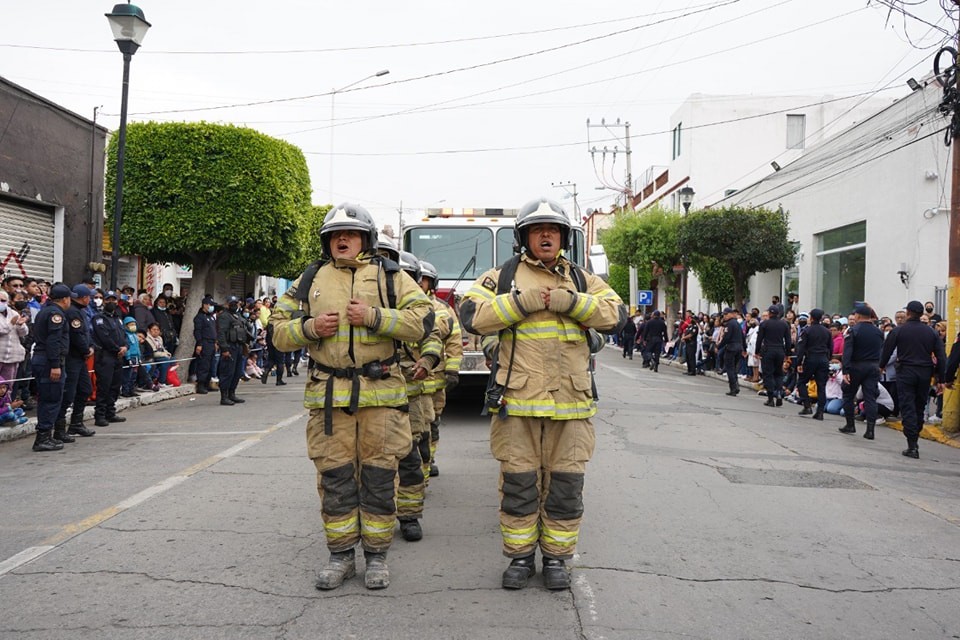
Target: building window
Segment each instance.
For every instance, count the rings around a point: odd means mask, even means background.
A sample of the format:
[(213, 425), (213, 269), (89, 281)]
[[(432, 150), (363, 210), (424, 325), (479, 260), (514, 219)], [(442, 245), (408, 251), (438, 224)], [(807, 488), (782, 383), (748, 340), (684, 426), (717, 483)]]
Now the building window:
[(805, 133), (805, 114), (787, 114), (787, 132), (786, 145), (787, 149), (804, 149)]
[(672, 158), (674, 160), (680, 156), (681, 152), (681, 141), (682, 123), (678, 123), (672, 133), (673, 146), (672, 151)]
[(865, 282), (866, 222), (860, 222), (828, 231), (817, 236), (817, 296), (818, 306), (829, 313), (847, 313), (855, 303), (864, 299)]

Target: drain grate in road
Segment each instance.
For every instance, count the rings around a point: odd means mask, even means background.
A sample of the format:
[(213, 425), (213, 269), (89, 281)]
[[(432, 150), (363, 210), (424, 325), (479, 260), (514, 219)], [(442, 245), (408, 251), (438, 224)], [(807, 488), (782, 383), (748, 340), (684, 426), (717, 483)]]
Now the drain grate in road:
[(874, 490), (871, 486), (844, 474), (825, 471), (814, 471), (772, 470), (732, 467), (717, 469), (730, 482), (738, 484), (808, 488), (835, 489)]

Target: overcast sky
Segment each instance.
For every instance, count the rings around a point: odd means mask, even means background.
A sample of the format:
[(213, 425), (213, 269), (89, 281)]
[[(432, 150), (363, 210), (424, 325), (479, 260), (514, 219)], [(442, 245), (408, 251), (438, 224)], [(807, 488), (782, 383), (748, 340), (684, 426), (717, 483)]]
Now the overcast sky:
[[(297, 145), (304, 151), (310, 169), (314, 204), (330, 203), (332, 142), (333, 200), (364, 203), (381, 221), (395, 223), (400, 204), (411, 216), (424, 207), (517, 207), (541, 194), (563, 200), (565, 190), (550, 183), (576, 182), (581, 209), (609, 205), (615, 193), (597, 190), (600, 161), (592, 162), (587, 143), (614, 146), (613, 136), (623, 130), (586, 129), (586, 119), (631, 122), (634, 175), (670, 159), (670, 116), (689, 94), (840, 96), (876, 91), (888, 99), (909, 93), (905, 79), (928, 74), (940, 42), (956, 28), (937, 0), (910, 1), (908, 18), (875, 0), (662, 0), (603, 2), (489, 0), (472, 3), (431, 0), (331, 2), (296, 0), (266, 3), (247, 0), (142, 0), (137, 3), (152, 26), (131, 67), (130, 121), (161, 120), (226, 122), (249, 126)], [(113, 4), (88, 0), (1, 1), (0, 75), (89, 118), (101, 106), (98, 122), (114, 130), (119, 122), (122, 61), (104, 16)], [(331, 93), (384, 69), (391, 72), (335, 94), (335, 128), (331, 126)], [(624, 163), (619, 155), (614, 178), (623, 181)]]

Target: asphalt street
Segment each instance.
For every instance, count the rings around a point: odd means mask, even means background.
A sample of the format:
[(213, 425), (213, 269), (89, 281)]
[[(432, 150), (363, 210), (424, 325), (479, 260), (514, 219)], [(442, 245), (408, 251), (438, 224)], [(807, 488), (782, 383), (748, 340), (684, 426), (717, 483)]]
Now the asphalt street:
[(771, 409), (755, 396), (726, 397), (723, 383), (664, 367), (656, 375), (609, 348), (599, 356), (600, 410), (595, 420), (598, 448), (587, 472), (585, 517), (569, 592), (546, 592), (538, 575), (523, 592), (504, 591), (497, 514), (497, 465), (488, 451), (488, 420), (478, 416), (479, 395), (458, 396), (448, 410), (438, 454), (441, 475), (430, 482), (422, 542), (396, 540), (389, 556), (393, 583), (385, 591), (367, 592), (358, 577), (332, 593), (314, 590), (314, 572), (326, 557), (313, 466), (305, 455), (301, 376), (283, 388), (248, 381), (238, 391), (247, 404), (220, 408), (217, 395), (186, 396), (124, 412), (129, 421), (99, 429), (97, 435), (50, 454), (31, 453), (29, 438), (0, 444), (0, 638), (414, 638), (623, 639), (632, 638), (960, 638), (960, 450), (921, 440), (919, 461), (902, 458), (903, 434), (881, 427), (874, 442), (838, 433), (839, 417), (820, 423), (798, 416), (795, 404)]

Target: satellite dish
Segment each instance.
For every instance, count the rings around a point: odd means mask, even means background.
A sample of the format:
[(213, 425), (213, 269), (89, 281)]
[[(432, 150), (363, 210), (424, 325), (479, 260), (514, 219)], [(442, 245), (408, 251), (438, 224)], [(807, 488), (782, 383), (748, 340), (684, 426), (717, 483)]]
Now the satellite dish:
[(594, 209), (592, 208), (587, 208), (585, 212), (587, 217), (591, 216), (594, 213)]

